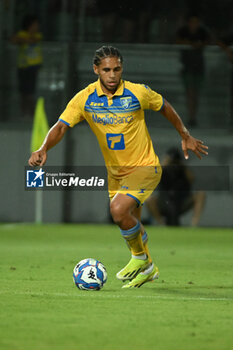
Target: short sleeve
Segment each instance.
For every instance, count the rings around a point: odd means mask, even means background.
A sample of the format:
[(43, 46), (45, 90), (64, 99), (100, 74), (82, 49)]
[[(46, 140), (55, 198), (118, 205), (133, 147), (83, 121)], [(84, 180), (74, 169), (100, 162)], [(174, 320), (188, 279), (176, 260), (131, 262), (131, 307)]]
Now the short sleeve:
[(84, 116), (84, 109), (85, 99), (86, 93), (85, 95), (85, 90), (82, 90), (71, 99), (63, 113), (60, 115), (59, 120), (63, 122), (67, 125), (71, 127), (75, 126), (77, 124), (85, 119)]
[[(27, 31), (21, 30), (22, 31), (18, 31), (16, 34), (16, 37), (20, 39), (28, 39), (29, 37), (29, 33)], [(39, 41), (41, 41), (43, 38), (43, 36), (41, 32), (38, 32), (34, 34), (35, 38)]]
[(142, 98), (141, 105), (143, 109), (150, 109), (155, 111), (159, 111), (162, 109), (164, 102), (162, 95), (154, 91), (149, 87), (146, 85), (142, 85)]

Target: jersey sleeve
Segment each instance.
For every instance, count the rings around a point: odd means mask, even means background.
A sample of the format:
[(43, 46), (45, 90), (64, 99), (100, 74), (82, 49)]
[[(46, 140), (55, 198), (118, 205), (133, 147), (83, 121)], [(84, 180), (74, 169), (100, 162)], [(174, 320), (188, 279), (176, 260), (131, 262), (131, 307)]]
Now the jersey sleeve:
[(149, 87), (146, 85), (141, 85), (141, 103), (142, 109), (150, 109), (156, 111), (160, 111), (162, 108), (164, 104), (164, 100), (161, 94), (158, 93), (154, 91)]
[(84, 109), (85, 99), (86, 95), (85, 90), (82, 90), (73, 97), (67, 105), (63, 113), (60, 115), (59, 120), (63, 122), (67, 125), (71, 127), (75, 126), (77, 124), (85, 119), (84, 114)]
[[(23, 39), (27, 39), (31, 36), (30, 35), (27, 31), (23, 30), (21, 30), (16, 33), (16, 38)], [(41, 32), (38, 32), (34, 34), (34, 37), (39, 41), (41, 41), (43, 38), (43, 36)]]
[(28, 36), (26, 32), (22, 30), (21, 30), (17, 32), (16, 35), (17, 38), (21, 38), (24, 39), (28, 37), (26, 36)]

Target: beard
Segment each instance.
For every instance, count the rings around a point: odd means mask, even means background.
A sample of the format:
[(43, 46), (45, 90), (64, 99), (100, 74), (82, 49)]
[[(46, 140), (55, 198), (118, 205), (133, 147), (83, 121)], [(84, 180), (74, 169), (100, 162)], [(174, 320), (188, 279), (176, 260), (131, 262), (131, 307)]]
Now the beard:
[(104, 87), (107, 91), (112, 92), (114, 93), (117, 89), (120, 83), (120, 79), (119, 82), (117, 82), (115, 86), (111, 86), (113, 87), (107, 85), (101, 78), (100, 76), (99, 78), (102, 86), (104, 86)]

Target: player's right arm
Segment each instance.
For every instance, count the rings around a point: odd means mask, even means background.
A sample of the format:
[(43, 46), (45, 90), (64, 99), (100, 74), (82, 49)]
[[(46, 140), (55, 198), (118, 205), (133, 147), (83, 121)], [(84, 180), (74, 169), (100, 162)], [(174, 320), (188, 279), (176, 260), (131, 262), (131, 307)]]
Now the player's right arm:
[(69, 128), (70, 127), (61, 121), (58, 121), (49, 131), (42, 145), (37, 151), (33, 152), (32, 152), (31, 156), (28, 161), (29, 166), (42, 166), (46, 163), (47, 157), (47, 151), (53, 147), (59, 142), (60, 142), (66, 132)]

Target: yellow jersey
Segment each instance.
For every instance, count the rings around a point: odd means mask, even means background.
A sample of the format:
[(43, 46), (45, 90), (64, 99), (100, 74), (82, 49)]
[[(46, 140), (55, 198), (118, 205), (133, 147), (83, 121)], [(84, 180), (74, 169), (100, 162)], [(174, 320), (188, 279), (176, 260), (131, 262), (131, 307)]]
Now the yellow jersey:
[(144, 109), (151, 109), (158, 112), (163, 106), (163, 97), (145, 85), (122, 80), (113, 96), (109, 97), (103, 92), (99, 80), (85, 88), (75, 95), (59, 118), (59, 120), (72, 127), (83, 120), (87, 121), (97, 138), (110, 176), (117, 178), (128, 175), (134, 167), (147, 166), (159, 166), (159, 160), (154, 151), (152, 141), (145, 122)]
[[(20, 68), (24, 68), (31, 67), (37, 65), (41, 65), (43, 60), (42, 55), (41, 45), (40, 41), (42, 40), (42, 34), (39, 32), (34, 34), (34, 36), (37, 40), (37, 42), (33, 43), (27, 43), (21, 44), (19, 45), (18, 62), (18, 67)], [(30, 35), (27, 31), (23, 30), (22, 30), (17, 33), (17, 38), (27, 39), (31, 36)]]

